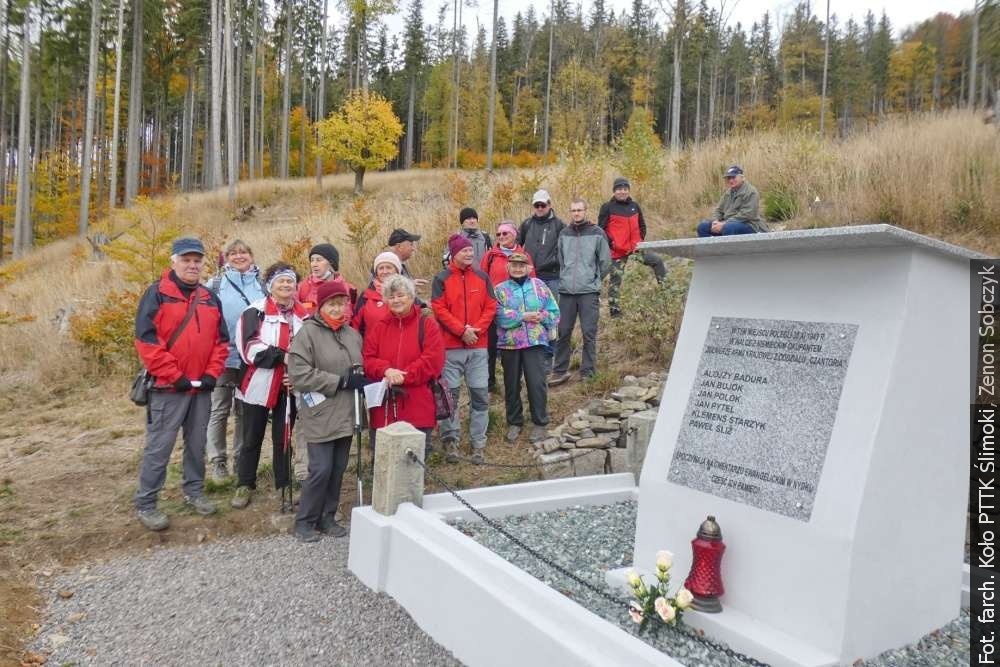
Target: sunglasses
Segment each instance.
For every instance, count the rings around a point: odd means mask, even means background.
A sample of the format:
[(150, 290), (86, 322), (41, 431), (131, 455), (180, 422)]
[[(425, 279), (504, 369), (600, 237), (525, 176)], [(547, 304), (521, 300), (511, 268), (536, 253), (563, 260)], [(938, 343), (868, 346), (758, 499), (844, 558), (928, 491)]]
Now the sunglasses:
[(537, 209), (541, 209), (548, 208), (549, 204), (545, 203), (537, 203), (533, 204), (533, 207)]

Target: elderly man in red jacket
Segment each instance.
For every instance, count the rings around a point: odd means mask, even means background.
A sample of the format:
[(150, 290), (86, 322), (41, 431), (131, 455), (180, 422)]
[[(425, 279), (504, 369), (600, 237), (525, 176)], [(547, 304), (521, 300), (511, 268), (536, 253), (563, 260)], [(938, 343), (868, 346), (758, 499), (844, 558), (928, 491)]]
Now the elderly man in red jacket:
[(157, 507), (158, 495), (165, 481), (168, 462), (180, 428), (184, 433), (183, 488), (186, 503), (201, 515), (213, 514), (217, 508), (203, 496), (207, 428), (211, 407), (211, 392), (223, 370), (228, 353), (228, 331), (217, 296), (200, 284), (205, 252), (202, 242), (194, 238), (178, 238), (173, 242), (170, 269), (163, 272), (160, 280), (149, 287), (140, 300), (135, 320), (135, 345), (143, 365), (155, 381), (147, 405), (146, 442), (140, 469), (138, 489), (134, 499), (139, 521), (149, 530), (163, 530), (169, 526), (169, 519)]
[[(450, 237), (448, 244), (451, 257), (448, 267), (435, 276), (432, 285), (432, 309), (443, 333), (446, 356), (443, 377), (457, 405), (461, 382), (464, 376), (470, 395), (470, 423), (469, 427), (473, 462), (482, 464), (488, 425), (488, 331), (492, 325), (496, 311), (496, 297), (489, 277), (474, 265), (474, 252), (472, 243), (465, 235), (455, 234)], [(448, 462), (456, 462), (460, 429), (457, 411), (452, 418), (439, 422), (439, 428)]]

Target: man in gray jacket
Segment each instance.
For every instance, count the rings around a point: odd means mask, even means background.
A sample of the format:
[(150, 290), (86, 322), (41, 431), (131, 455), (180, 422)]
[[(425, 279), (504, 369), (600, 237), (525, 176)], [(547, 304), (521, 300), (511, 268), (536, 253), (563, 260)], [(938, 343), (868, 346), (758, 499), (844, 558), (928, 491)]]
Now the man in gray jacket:
[(596, 372), (596, 342), (600, 292), (603, 279), (611, 270), (611, 254), (605, 233), (598, 227), (586, 219), (587, 203), (578, 197), (571, 202), (571, 223), (561, 233), (558, 241), (560, 308), (560, 318), (553, 370), (549, 385), (554, 387), (569, 380), (568, 370), (571, 353), (571, 337), (576, 320), (579, 316), (583, 342), (582, 361), (580, 369), (581, 379), (589, 379)]
[(716, 209), (712, 220), (702, 220), (697, 227), (697, 236), (702, 237), (755, 233), (769, 231), (759, 213), (759, 195), (755, 187), (746, 181), (741, 166), (733, 165), (725, 173), (727, 188)]

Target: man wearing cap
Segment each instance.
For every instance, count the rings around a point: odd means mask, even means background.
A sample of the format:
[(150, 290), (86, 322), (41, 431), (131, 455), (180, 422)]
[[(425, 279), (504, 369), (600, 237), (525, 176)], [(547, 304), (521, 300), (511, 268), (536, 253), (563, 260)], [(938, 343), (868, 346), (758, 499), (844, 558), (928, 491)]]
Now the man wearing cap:
[(583, 199), (575, 198), (570, 205), (571, 223), (562, 233), (559, 240), (560, 278), (560, 317), (553, 370), (549, 385), (554, 386), (564, 383), (569, 377), (568, 371), (571, 353), (570, 343), (575, 322), (579, 318), (583, 340), (582, 361), (580, 368), (581, 379), (591, 379), (596, 371), (596, 344), (599, 308), (599, 298), (602, 282), (611, 269), (611, 255), (604, 232), (586, 219), (587, 205)]
[[(436, 275), (433, 281), (431, 306), (442, 331), (446, 355), (442, 377), (457, 404), (463, 376), (470, 395), (470, 422), (469, 429), (474, 463), (482, 463), (488, 424), (488, 330), (492, 325), (496, 311), (496, 297), (488, 276), (473, 264), (474, 254), (472, 242), (464, 234), (454, 234), (449, 239), (448, 245), (451, 258), (448, 267)], [(456, 462), (460, 431), (459, 416), (457, 410), (451, 418), (438, 423), (448, 462)]]
[(755, 187), (745, 180), (744, 173), (740, 166), (734, 164), (725, 173), (727, 188), (714, 212), (713, 220), (702, 220), (697, 226), (697, 236), (704, 237), (726, 235), (748, 234), (768, 231), (766, 224), (759, 215), (759, 194)]
[[(479, 266), (487, 252), (493, 247), (493, 242), (489, 235), (480, 229), (478, 215), (474, 208), (466, 207), (461, 210), (459, 214), (460, 228), (459, 233), (467, 237), (473, 245), (474, 259), (474, 265)], [(446, 268), (451, 258), (449, 249), (446, 245), (443, 254), (443, 264)]]
[(519, 228), (518, 241), (524, 248), (533, 261), (537, 277), (543, 280), (558, 300), (559, 278), (560, 268), (558, 254), (558, 239), (566, 225), (556, 216), (551, 204), (551, 197), (546, 190), (541, 189), (535, 192), (532, 198), (533, 215), (525, 219)]
[[(608, 291), (609, 309), (611, 317), (618, 317), (621, 313), (619, 298), (622, 279), (629, 257), (634, 253), (639, 242), (645, 239), (647, 230), (641, 207), (630, 197), (630, 183), (625, 177), (619, 177), (614, 180), (612, 199), (603, 204), (598, 215), (598, 226), (605, 232), (611, 251), (612, 265)], [(658, 255), (645, 251), (639, 254), (643, 263), (653, 269), (657, 282), (662, 284), (666, 276), (666, 270), (662, 260)]]
[(425, 279), (414, 278), (408, 269), (406, 263), (415, 253), (417, 249), (416, 243), (421, 239), (420, 235), (411, 233), (402, 228), (396, 228), (391, 233), (388, 239), (386, 250), (395, 253), (402, 264), (401, 276), (402, 275), (413, 280), (417, 288), (425, 288), (429, 282)]
[(184, 448), (182, 475), (185, 503), (202, 515), (213, 514), (217, 508), (203, 496), (207, 429), (211, 406), (211, 392), (223, 370), (228, 353), (228, 331), (218, 297), (200, 283), (205, 251), (202, 241), (184, 236), (173, 241), (170, 268), (162, 273), (160, 280), (149, 287), (140, 299), (135, 322), (135, 345), (142, 363), (154, 380), (146, 412), (146, 442), (140, 467), (138, 489), (134, 498), (138, 519), (149, 530), (163, 530), (169, 526), (169, 518), (157, 508), (158, 495), (166, 479), (166, 470), (179, 430), (184, 429)]

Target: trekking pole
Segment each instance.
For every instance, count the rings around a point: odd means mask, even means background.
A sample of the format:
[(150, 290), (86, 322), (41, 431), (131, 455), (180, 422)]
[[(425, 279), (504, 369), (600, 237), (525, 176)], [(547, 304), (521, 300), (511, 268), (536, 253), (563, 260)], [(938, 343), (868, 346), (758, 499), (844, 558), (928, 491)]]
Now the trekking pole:
[[(354, 435), (356, 439), (357, 455), (356, 467), (358, 494), (358, 507), (365, 505), (364, 504), (362, 470), (361, 416), (361, 390), (355, 388), (354, 393)], [(352, 374), (356, 372), (360, 372), (360, 365), (354, 365), (351, 370)]]
[(281, 513), (290, 512), (294, 510), (294, 495), (293, 478), (294, 480), (291, 428), (292, 429), (290, 416), (292, 396), (290, 393), (286, 393), (286, 402), (284, 419), (283, 448), (283, 453), (285, 461), (287, 478), (286, 485), (282, 488), (281, 503)]

